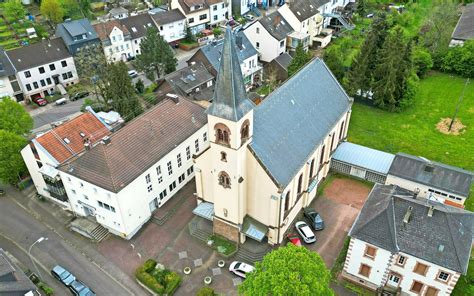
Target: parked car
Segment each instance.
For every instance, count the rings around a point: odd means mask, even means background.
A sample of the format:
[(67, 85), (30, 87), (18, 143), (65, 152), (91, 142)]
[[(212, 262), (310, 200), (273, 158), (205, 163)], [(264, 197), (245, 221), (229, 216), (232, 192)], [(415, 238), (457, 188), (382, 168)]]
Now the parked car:
[(67, 99), (63, 97), (63, 98), (56, 100), (55, 103), (57, 105), (62, 105), (67, 103)]
[(298, 221), (295, 225), (295, 227), (297, 231), (302, 238), (305, 243), (312, 243), (316, 242), (316, 238), (310, 227), (303, 221)]
[(74, 283), (73, 281), (69, 287), (69, 288), (74, 295), (79, 296), (95, 296), (96, 294), (88, 287), (83, 283), (81, 281), (75, 280)]
[(317, 231), (319, 230), (323, 230), (325, 226), (324, 222), (322, 218), (318, 212), (311, 208), (305, 208), (304, 211), (304, 215), (309, 221), (309, 223), (313, 229)]
[(82, 91), (78, 92), (74, 94), (70, 97), (70, 100), (73, 101), (86, 97), (90, 94), (89, 93), (88, 91)]
[(246, 14), (245, 16), (244, 14), (244, 18), (248, 21), (253, 21), (254, 19), (254, 17), (252, 15), (248, 14)]
[(76, 280), (75, 276), (68, 271), (62, 267), (58, 265), (57, 265), (51, 270), (51, 274), (61, 282), (65, 285), (68, 286), (73, 282)]
[(138, 72), (135, 70), (130, 70), (129, 69), (128, 74), (131, 78), (134, 78), (138, 76)]
[(296, 246), (302, 246), (301, 240), (299, 238), (296, 234), (292, 233), (288, 234), (287, 233), (287, 238), (289, 242)]
[(235, 261), (231, 263), (229, 267), (229, 271), (232, 272), (238, 276), (243, 277), (241, 278), (246, 278), (246, 274), (247, 274), (255, 270), (254, 266), (242, 262), (236, 261)]
[(35, 97), (37, 98), (32, 98), (32, 101), (39, 106), (43, 106), (47, 105), (48, 102), (44, 99), (40, 97)]

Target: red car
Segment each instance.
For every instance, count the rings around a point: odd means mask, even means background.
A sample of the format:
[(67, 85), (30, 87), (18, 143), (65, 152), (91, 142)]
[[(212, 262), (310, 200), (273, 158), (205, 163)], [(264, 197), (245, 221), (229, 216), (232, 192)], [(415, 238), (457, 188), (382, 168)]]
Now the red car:
[(32, 98), (32, 101), (38, 105), (39, 106), (43, 106), (47, 105), (47, 101), (44, 99), (40, 97), (36, 97), (38, 98)]
[(289, 233), (291, 234), (287, 234), (287, 238), (289, 242), (290, 242), (294, 245), (297, 246), (302, 246), (302, 244), (300, 238), (295, 234)]

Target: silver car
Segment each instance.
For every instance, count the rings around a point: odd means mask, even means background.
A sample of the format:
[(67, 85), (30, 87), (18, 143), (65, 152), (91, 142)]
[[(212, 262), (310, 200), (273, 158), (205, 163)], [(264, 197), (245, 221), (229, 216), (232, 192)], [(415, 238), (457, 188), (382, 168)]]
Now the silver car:
[(297, 231), (302, 238), (305, 243), (312, 243), (316, 242), (316, 238), (313, 232), (309, 226), (303, 221), (298, 221), (297, 223), (296, 221), (295, 227)]

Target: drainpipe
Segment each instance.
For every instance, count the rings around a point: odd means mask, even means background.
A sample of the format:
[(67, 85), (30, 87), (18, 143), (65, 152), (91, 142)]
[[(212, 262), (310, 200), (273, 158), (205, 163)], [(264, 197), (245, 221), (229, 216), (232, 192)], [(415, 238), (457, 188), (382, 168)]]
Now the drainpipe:
[(279, 202), (279, 206), (278, 221), (278, 230), (277, 239), (277, 243), (279, 243), (281, 223), (281, 206), (282, 194), (280, 194)]

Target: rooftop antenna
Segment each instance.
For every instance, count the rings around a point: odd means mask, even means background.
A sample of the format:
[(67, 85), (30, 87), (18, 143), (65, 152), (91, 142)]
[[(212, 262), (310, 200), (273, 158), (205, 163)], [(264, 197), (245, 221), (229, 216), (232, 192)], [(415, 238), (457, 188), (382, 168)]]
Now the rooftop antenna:
[(448, 131), (451, 131), (453, 125), (456, 118), (458, 112), (463, 99), (466, 88), (469, 83), (470, 79), (471, 78), (467, 78), (467, 79), (464, 86), (463, 90), (460, 97), (459, 98), (454, 114), (450, 124), (449, 127)]

